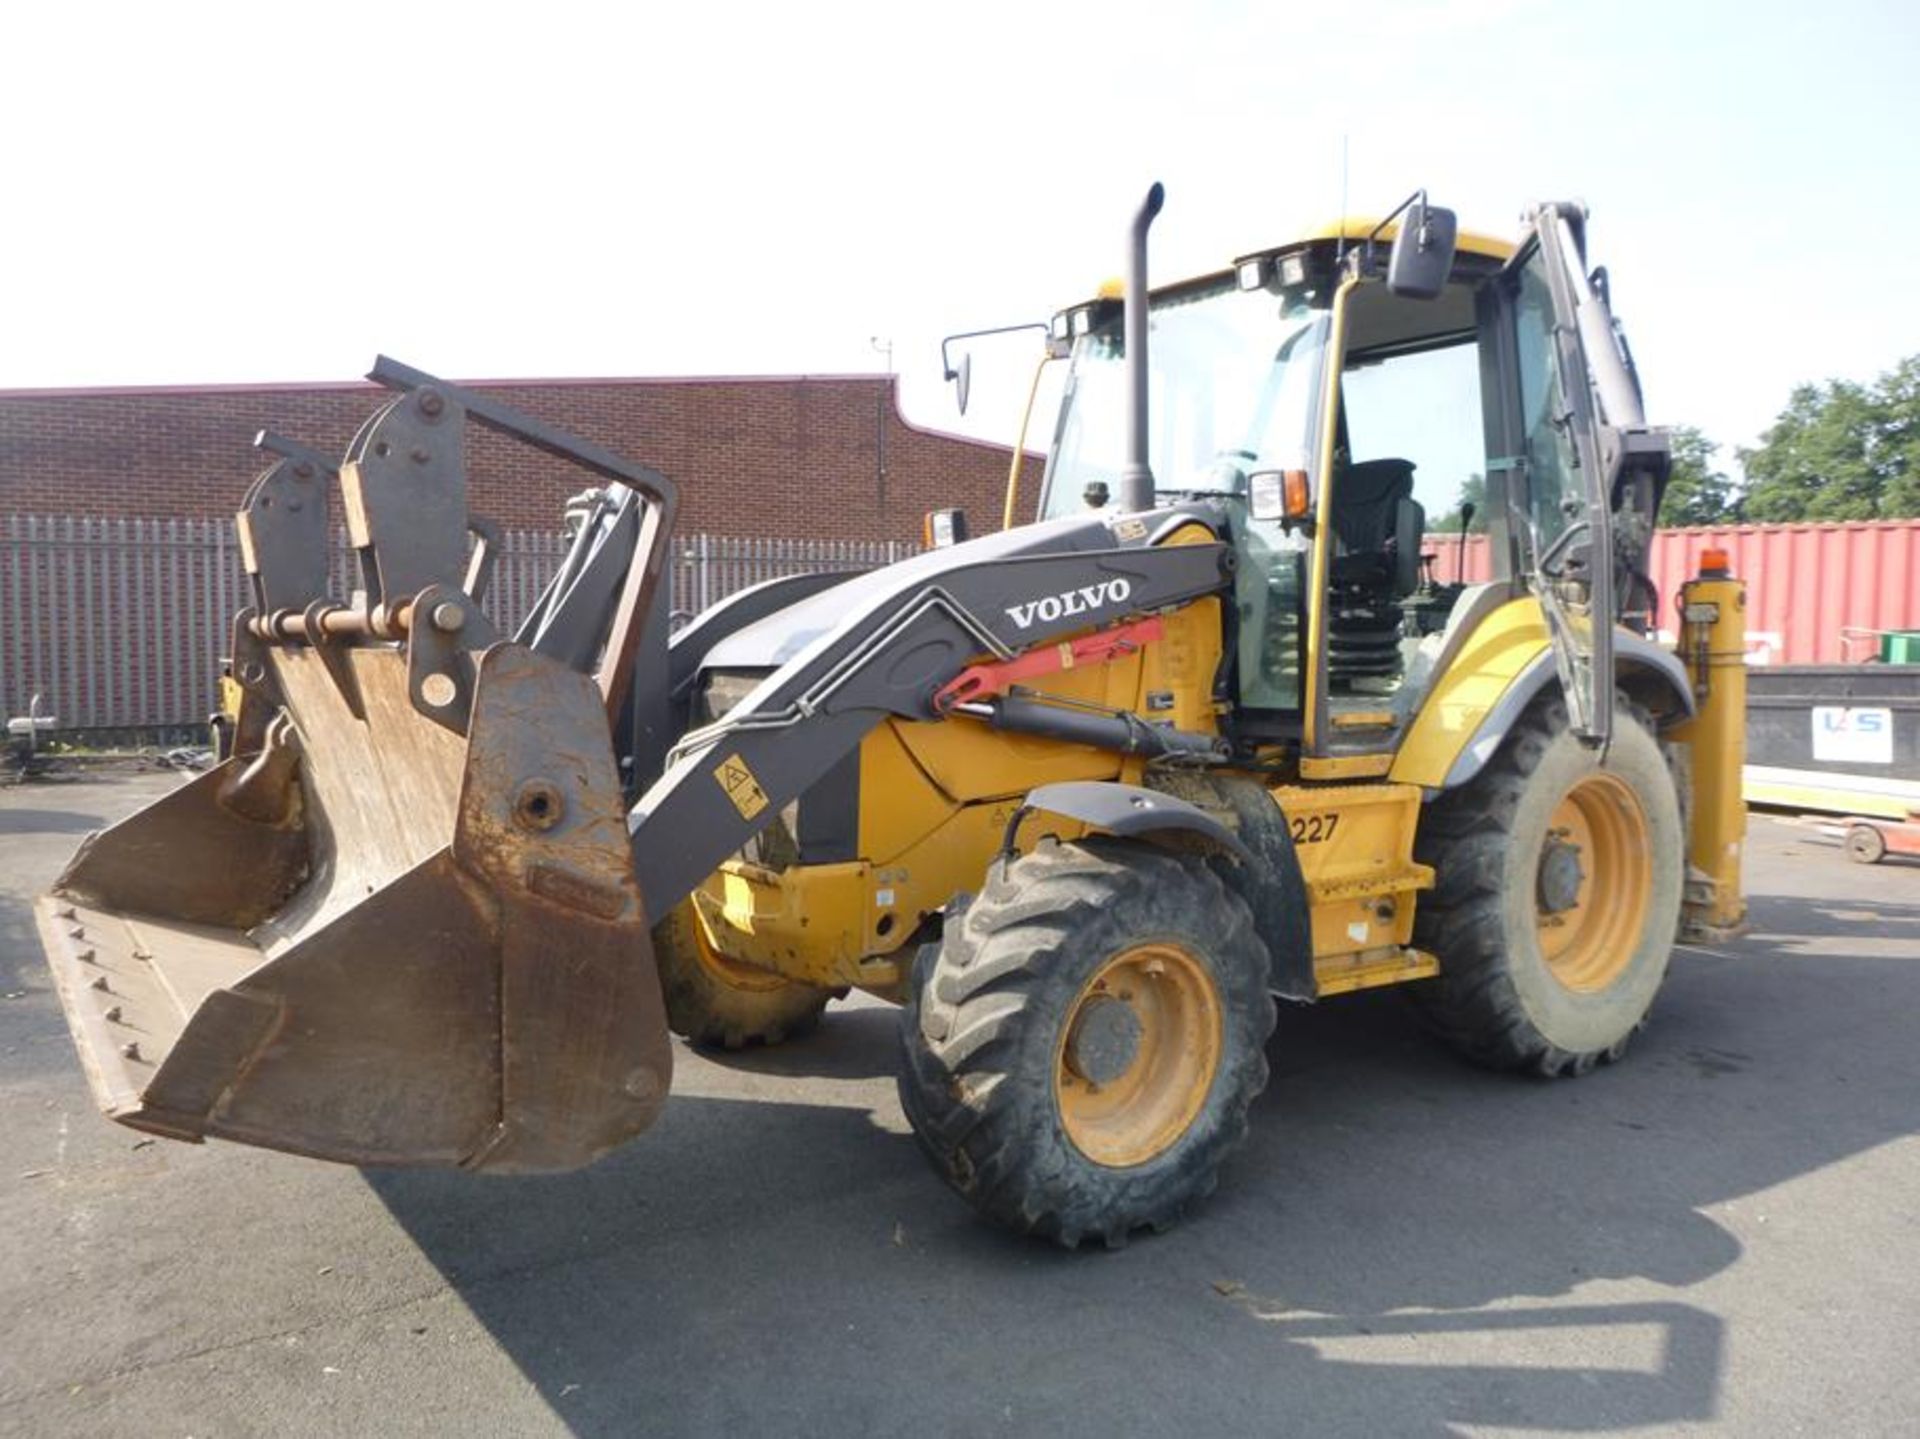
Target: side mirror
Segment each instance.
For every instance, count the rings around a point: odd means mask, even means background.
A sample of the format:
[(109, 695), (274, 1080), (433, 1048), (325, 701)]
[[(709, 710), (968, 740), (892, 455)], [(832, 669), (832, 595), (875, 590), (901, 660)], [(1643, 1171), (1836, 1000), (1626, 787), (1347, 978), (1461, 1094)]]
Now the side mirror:
[[(927, 549), (947, 548), (964, 542), (969, 538), (969, 528), (964, 510), (955, 508), (927, 512), (923, 522), (923, 543)], [(964, 378), (960, 387), (964, 396), (965, 390)], [(966, 369), (964, 360), (961, 367), (963, 377)]]
[(955, 384), (958, 410), (962, 415), (966, 414), (970, 390), (971, 352), (963, 352), (957, 364), (946, 360), (946, 346), (948, 342), (943, 341), (944, 380)]
[[(998, 333), (998, 331), (986, 331), (946, 337), (942, 342), (943, 379), (947, 382), (955, 384), (958, 410), (963, 416), (966, 412), (970, 393), (971, 352), (963, 352), (957, 362), (949, 358), (949, 347), (955, 340), (969, 338), (976, 334), (987, 333)], [(1016, 328), (1034, 328), (1034, 326), (1024, 326)]]
[(1050, 359), (1067, 353), (1066, 349), (1055, 345), (1050, 325), (1037, 321), (961, 332), (945, 336), (940, 343), (944, 381), (956, 384), (958, 409), (962, 415), (966, 414), (970, 394), (971, 352), (963, 352), (957, 362), (951, 358), (951, 348), (956, 342), (982, 337), (1037, 330), (1046, 338), (1046, 353)]
[(1428, 205), (1418, 197), (1408, 207), (1391, 248), (1387, 270), (1387, 285), (1393, 294), (1405, 298), (1428, 300), (1438, 297), (1450, 273), (1456, 249), (1457, 221), (1454, 211)]

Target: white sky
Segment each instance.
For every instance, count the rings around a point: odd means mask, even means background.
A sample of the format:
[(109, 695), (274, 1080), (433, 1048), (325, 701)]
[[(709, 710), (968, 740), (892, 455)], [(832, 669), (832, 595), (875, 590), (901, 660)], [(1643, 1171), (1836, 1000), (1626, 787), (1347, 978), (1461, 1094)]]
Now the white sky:
[(1697, 424), (1730, 449), (1758, 437), (1799, 380), (1873, 376), (1920, 347), (1920, 286), (1907, 284), (1920, 230), (1912, 75), (1920, 58), (1920, 5), (1493, 0), (1157, 5), (1006, 3), (585, 6), (554, 0), (531, 6), (15, 5), (0, 26), (0, 98), (7, 218), (0, 230), (0, 387), (346, 379), (381, 351), (451, 377), (857, 372), (886, 368), (870, 337), (890, 338), (910, 420), (1012, 440), (1036, 342), (1019, 338), (977, 350), (972, 413), (962, 422), (940, 377), (942, 333), (1047, 316), (1119, 270), (1125, 219), (1151, 179), (1165, 181), (1170, 201), (1153, 235), (1156, 279), (1214, 268), (1339, 209), (1343, 136), (1350, 146), (1350, 209), (1379, 212), (1422, 184), (1469, 227), (1509, 233), (1526, 199), (1578, 195), (1593, 205), (1593, 256), (1610, 267), (1656, 421)]

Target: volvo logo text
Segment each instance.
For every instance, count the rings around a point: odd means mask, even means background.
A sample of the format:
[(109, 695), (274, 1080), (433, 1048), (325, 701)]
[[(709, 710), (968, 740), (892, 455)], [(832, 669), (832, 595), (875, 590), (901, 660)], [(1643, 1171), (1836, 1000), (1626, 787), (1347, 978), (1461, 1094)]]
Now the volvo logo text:
[(1124, 602), (1131, 595), (1131, 581), (1125, 578), (1114, 578), (1059, 594), (1007, 607), (1006, 612), (1018, 627), (1024, 630), (1035, 622), (1052, 623), (1064, 618), (1085, 614), (1108, 605)]

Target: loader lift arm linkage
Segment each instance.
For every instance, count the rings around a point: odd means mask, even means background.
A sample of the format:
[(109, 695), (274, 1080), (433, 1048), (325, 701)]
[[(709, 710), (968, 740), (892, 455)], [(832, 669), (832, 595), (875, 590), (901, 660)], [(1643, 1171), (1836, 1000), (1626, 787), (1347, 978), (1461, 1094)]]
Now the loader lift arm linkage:
[[(631, 685), (643, 628), (662, 583), (670, 540), (677, 516), (679, 494), (671, 481), (658, 471), (626, 461), (614, 453), (470, 391), (458, 391), (458, 401), (471, 419), (547, 454), (587, 470), (623, 487), (614, 508), (624, 512), (638, 497), (647, 504), (632, 550), (641, 562), (627, 566), (624, 586), (608, 634), (595, 681), (605, 698), (610, 721), (618, 719)], [(446, 395), (452, 388), (422, 371), (380, 355), (368, 378), (399, 391)]]

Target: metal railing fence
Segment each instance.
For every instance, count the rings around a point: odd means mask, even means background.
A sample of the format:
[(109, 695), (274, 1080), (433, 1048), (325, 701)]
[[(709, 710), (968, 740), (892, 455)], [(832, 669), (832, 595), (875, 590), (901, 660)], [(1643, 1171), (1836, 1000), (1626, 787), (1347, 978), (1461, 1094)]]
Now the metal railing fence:
[[(34, 693), (63, 730), (173, 729), (201, 722), (216, 702), (219, 663), (230, 647), (229, 625), (248, 595), (230, 522), (208, 519), (111, 519), (77, 516), (9, 515), (0, 520), (0, 717), (25, 714)], [(765, 579), (823, 568), (870, 568), (915, 554), (918, 546), (898, 541), (772, 539), (692, 534), (677, 537), (668, 579), (674, 609), (695, 614), (736, 591)], [(505, 534), (485, 607), (498, 626), (510, 632), (536, 600), (561, 559), (567, 542), (559, 533), (525, 531)], [(334, 570), (335, 595), (344, 600), (357, 582), (353, 558), (341, 533)]]

